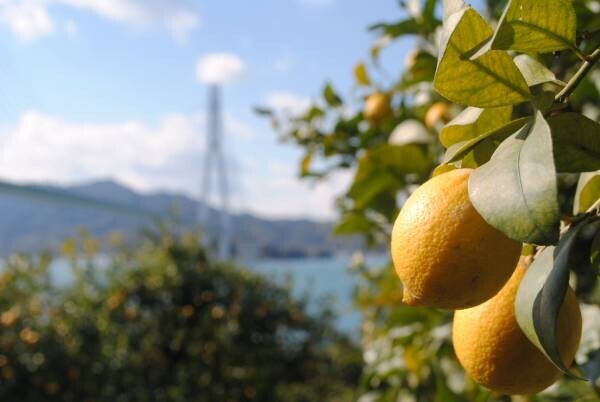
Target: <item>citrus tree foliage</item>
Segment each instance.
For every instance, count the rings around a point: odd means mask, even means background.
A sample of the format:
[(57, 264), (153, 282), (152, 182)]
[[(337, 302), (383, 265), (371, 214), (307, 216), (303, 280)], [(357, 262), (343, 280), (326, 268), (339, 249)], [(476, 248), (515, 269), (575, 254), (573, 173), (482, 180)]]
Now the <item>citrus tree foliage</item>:
[[(299, 168), (302, 178), (321, 179), (340, 170), (352, 171), (355, 179), (338, 201), (340, 217), (336, 230), (339, 234), (361, 234), (372, 244), (388, 245), (391, 226), (403, 202), (416, 187), (432, 176), (458, 167), (475, 169), (469, 181), (469, 198), (484, 220), (510, 237), (525, 243), (524, 253), (536, 257), (520, 288), (515, 308), (522, 331), (569, 377), (537, 398), (541, 400), (597, 398), (600, 358), (598, 332), (600, 289), (597, 284), (600, 237), (598, 211), (600, 204), (600, 72), (596, 67), (600, 54), (600, 3), (595, 0), (488, 0), (485, 10), (478, 10), (459, 0), (402, 1), (403, 19), (376, 23), (370, 29), (377, 36), (368, 59), (359, 62), (353, 69), (356, 84), (347, 98), (327, 83), (321, 97), (302, 115), (286, 115), (274, 110), (258, 110), (269, 117), (284, 140), (294, 142), (306, 151)], [(429, 400), (452, 401), (496, 399), (465, 378), (455, 361), (449, 339), (449, 313), (402, 306), (400, 285), (391, 266), (359, 268), (364, 280), (357, 290), (357, 303), (364, 312), (364, 346), (363, 401)], [(576, 291), (584, 306), (584, 337), (575, 370), (562, 366), (556, 350), (556, 318), (571, 276), (575, 278)], [(381, 66), (380, 53), (400, 42), (414, 46), (404, 62)], [(374, 113), (373, 93), (389, 102)], [(587, 377), (591, 382), (578, 381), (574, 377)]]
[(360, 370), (360, 355), (348, 338), (339, 334), (331, 324), (331, 313), (327, 311), (308, 313), (306, 301), (293, 298), (288, 290), (248, 271), (227, 265), (216, 265), (207, 259), (197, 237), (189, 236), (180, 239), (165, 234), (146, 240), (136, 249), (116, 247), (112, 261), (97, 266), (96, 242), (88, 237), (66, 242), (64, 249), (74, 276), (74, 283), (54, 285), (49, 256), (34, 260), (20, 256), (10, 257), (0, 278), (0, 399), (4, 401), (277, 401), (351, 400)]

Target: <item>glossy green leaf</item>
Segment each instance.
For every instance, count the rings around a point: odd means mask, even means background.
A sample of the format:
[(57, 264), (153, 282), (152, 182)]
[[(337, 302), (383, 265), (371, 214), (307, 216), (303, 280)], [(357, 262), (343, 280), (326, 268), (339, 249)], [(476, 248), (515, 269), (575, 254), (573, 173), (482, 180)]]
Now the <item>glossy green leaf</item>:
[(518, 324), (526, 335), (546, 356), (558, 368), (566, 374), (576, 377), (561, 359), (557, 341), (558, 321), (559, 312), (569, 285), (569, 273), (575, 262), (578, 248), (577, 244), (579, 233), (591, 220), (591, 218), (574, 224), (565, 234), (556, 247), (549, 247), (540, 254), (528, 269), (520, 285), (515, 302), (515, 312)]
[(575, 195), (573, 207), (573, 214), (575, 215), (586, 212), (591, 207), (600, 199), (600, 171), (595, 172), (587, 172), (580, 175)]
[(533, 123), (525, 126), (505, 140), (497, 149), (489, 162), (477, 169), (471, 176), (469, 182), (469, 196), (475, 208), (488, 223), (512, 238), (526, 243), (543, 244), (555, 244), (558, 239), (560, 215), (558, 206), (556, 173), (554, 165), (550, 128), (539, 111)]
[(508, 4), (490, 43), (491, 49), (515, 50), (520, 52), (543, 53), (556, 51), (575, 46), (576, 30), (576, 15), (571, 0), (511, 0)]
[(524, 117), (512, 121), (502, 126), (484, 133), (473, 138), (464, 141), (458, 142), (449, 147), (446, 152), (443, 159), (443, 163), (449, 163), (459, 160), (485, 140), (501, 141), (523, 127), (528, 122), (532, 119), (528, 117)]
[(512, 59), (505, 51), (490, 51), (475, 59), (470, 59), (465, 56), (492, 35), (492, 30), (482, 17), (473, 8), (467, 7), (450, 15), (445, 19), (436, 74), (434, 80), (434, 87), (442, 95), (448, 99), (460, 104), (484, 108), (490, 108), (514, 104), (526, 101), (532, 98), (528, 85)]
[(556, 150), (555, 155), (556, 165), (558, 172), (586, 172), (600, 170), (600, 124), (577, 113), (565, 113), (548, 118), (548, 123), (551, 127), (554, 146)]
[(536, 298), (541, 291), (554, 264), (554, 247), (550, 246), (537, 255), (534, 261), (528, 268), (519, 286), (515, 300), (515, 315), (520, 328), (531, 342), (539, 349), (545, 353), (541, 344), (535, 328), (534, 319), (534, 306)]
[(561, 84), (556, 78), (553, 72), (541, 63), (532, 57), (526, 54), (522, 54), (515, 57), (514, 61), (529, 86), (533, 86), (548, 82), (553, 82), (559, 84)]
[(506, 106), (492, 109), (484, 109), (468, 107), (464, 110), (455, 118), (442, 128), (440, 135), (440, 142), (447, 148), (456, 143), (475, 138), (483, 134), (494, 130), (511, 121), (512, 106)]

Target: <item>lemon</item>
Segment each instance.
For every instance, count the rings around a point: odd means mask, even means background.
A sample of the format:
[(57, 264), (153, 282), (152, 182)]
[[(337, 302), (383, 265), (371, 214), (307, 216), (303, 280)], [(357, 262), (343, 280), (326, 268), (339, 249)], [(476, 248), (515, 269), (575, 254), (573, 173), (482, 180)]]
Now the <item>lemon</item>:
[[(514, 302), (519, 284), (526, 270), (520, 263), (513, 275), (501, 291), (491, 299), (480, 305), (469, 309), (456, 311), (454, 316), (453, 331), (453, 341), (456, 354), (460, 362), (466, 371), (474, 380), (492, 390), (505, 394), (530, 394), (539, 392), (555, 382), (560, 376), (559, 370), (528, 339), (517, 324), (514, 311)], [(562, 360), (567, 367), (571, 365), (580, 340), (582, 321), (579, 305), (573, 291), (569, 288), (559, 313), (558, 334), (558, 345)]]
[(389, 95), (382, 92), (375, 92), (367, 97), (365, 104), (363, 113), (365, 118), (366, 119), (372, 122), (379, 122), (383, 120), (388, 117), (391, 113), (390, 99)]
[(421, 305), (449, 309), (457, 309), (475, 306), (494, 296), (510, 277), (518, 261), (521, 245), (485, 222), (470, 203), (467, 186), (471, 169), (457, 169), (434, 177), (417, 189), (407, 200), (394, 224), (391, 243), (391, 253), (395, 269), (404, 286), (403, 301), (410, 305)]

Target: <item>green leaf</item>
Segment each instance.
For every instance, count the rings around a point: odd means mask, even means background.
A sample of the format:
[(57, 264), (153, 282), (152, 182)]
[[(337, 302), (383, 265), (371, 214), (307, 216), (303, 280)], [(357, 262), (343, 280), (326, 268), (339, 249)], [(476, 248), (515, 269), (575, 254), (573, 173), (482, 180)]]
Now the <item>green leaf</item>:
[(361, 85), (365, 85), (366, 86), (371, 84), (371, 82), (366, 66), (364, 62), (360, 62), (355, 66), (354, 71), (354, 76), (357, 83)]
[(573, 209), (573, 214), (575, 215), (586, 212), (590, 208), (600, 199), (600, 171), (581, 173), (578, 183), (575, 195)]
[(383, 35), (376, 40), (370, 50), (370, 54), (372, 62), (377, 66), (379, 65), (379, 57), (382, 50), (389, 45), (393, 41), (393, 37), (389, 35)]
[(323, 90), (323, 96), (329, 106), (336, 107), (334, 106), (339, 106), (343, 103), (341, 99), (334, 90), (330, 83), (327, 83)]
[(334, 227), (334, 235), (349, 235), (365, 233), (372, 231), (375, 225), (363, 214), (351, 212), (343, 215), (338, 224)]
[(441, 164), (434, 169), (431, 176), (434, 177), (447, 172), (457, 169), (457, 167), (453, 165), (449, 164)]
[(258, 114), (258, 115), (270, 117), (273, 116), (274, 113), (272, 109), (258, 106), (255, 106), (253, 109), (254, 113)]
[(312, 151), (308, 151), (304, 156), (301, 161), (300, 166), (300, 173), (302, 177), (310, 175), (310, 171), (311, 165), (313, 159), (313, 155), (314, 155)]
[(486, 140), (497, 142), (495, 141), (502, 141), (511, 134), (513, 134), (531, 120), (529, 117), (524, 117), (512, 121), (502, 126), (484, 133), (476, 137), (463, 141), (454, 144), (449, 147), (446, 152), (443, 159), (443, 163), (448, 163), (456, 161), (464, 157), (469, 152)]
[(548, 118), (548, 123), (551, 127), (555, 150), (556, 167), (559, 172), (580, 172), (600, 170), (600, 124), (577, 113), (565, 113)]
[(547, 115), (545, 114), (550, 113), (554, 105), (556, 92), (551, 91), (543, 90), (537, 94), (532, 102), (535, 109), (539, 110), (542, 114)]
[(412, 173), (417, 174), (425, 174), (429, 169), (431, 162), (420, 146), (414, 145), (404, 145), (400, 146), (392, 145), (382, 145), (375, 148), (367, 154), (367, 157), (375, 163), (378, 167), (390, 169), (399, 175), (404, 175)]
[(497, 128), (502, 126), (510, 121), (512, 113), (512, 106), (507, 106), (491, 109), (484, 109), (468, 107), (464, 110), (455, 118), (442, 128), (440, 135), (440, 142), (447, 148), (456, 143), (475, 138), (487, 132), (493, 131)]
[(427, 82), (431, 82), (434, 78), (437, 63), (437, 59), (431, 54), (425, 51), (418, 51), (414, 56), (414, 58), (408, 66), (409, 68), (404, 74), (398, 89), (403, 90), (407, 89), (418, 83), (426, 81)]
[(386, 171), (381, 171), (377, 174), (372, 176), (367, 180), (354, 183), (347, 195), (355, 201), (355, 208), (360, 209), (366, 208), (368, 203), (378, 196), (380, 193), (388, 191), (393, 188), (401, 186), (403, 182), (401, 179)]
[(483, 18), (473, 9), (468, 7), (452, 14), (444, 21), (444, 26), (437, 69), (434, 80), (434, 87), (443, 96), (457, 103), (482, 108), (490, 108), (514, 104), (526, 101), (532, 98), (528, 85), (511, 58), (505, 51), (490, 51), (475, 59), (468, 59), (466, 55), (490, 37), (493, 32)]
[(556, 83), (562, 85), (556, 78), (553, 72), (546, 67), (541, 63), (532, 57), (526, 54), (522, 54), (515, 57), (514, 61), (529, 86), (533, 86), (548, 82)]
[(557, 194), (557, 184), (552, 149), (552, 142), (550, 128), (539, 111), (537, 113), (534, 122), (525, 126), (505, 140), (497, 149), (489, 162), (477, 169), (471, 176), (469, 182), (469, 196), (475, 208), (488, 223), (504, 233), (509, 237), (526, 243), (543, 244), (555, 244), (558, 239), (560, 218)]
[(489, 139), (487, 139), (480, 142), (474, 147), (466, 153), (462, 160), (461, 165), (462, 168), (470, 168), (474, 169), (479, 167), (488, 162), (499, 145), (501, 141), (496, 141)]
[(491, 49), (513, 50), (532, 53), (546, 53), (574, 47), (576, 36), (576, 15), (571, 0), (511, 0), (508, 4), (490, 43)]
[(421, 26), (417, 20), (412, 18), (394, 24), (382, 23), (371, 25), (368, 29), (371, 31), (378, 31), (382, 34), (396, 38), (403, 35), (415, 35), (421, 32)]
[(398, 146), (385, 144), (368, 151), (360, 160), (354, 182), (347, 195), (354, 200), (357, 208), (364, 208), (381, 193), (397, 189), (404, 184), (404, 176), (411, 173), (422, 175), (429, 170), (431, 162), (423, 150), (417, 145), (408, 145)]
[(515, 312), (518, 324), (526, 335), (535, 346), (539, 348), (558, 369), (571, 376), (576, 377), (561, 359), (557, 341), (558, 321), (559, 312), (569, 285), (569, 273), (575, 261), (578, 248), (577, 243), (579, 233), (593, 218), (589, 218), (573, 225), (561, 239), (557, 247), (549, 247), (540, 254), (528, 269), (520, 285), (515, 302)]

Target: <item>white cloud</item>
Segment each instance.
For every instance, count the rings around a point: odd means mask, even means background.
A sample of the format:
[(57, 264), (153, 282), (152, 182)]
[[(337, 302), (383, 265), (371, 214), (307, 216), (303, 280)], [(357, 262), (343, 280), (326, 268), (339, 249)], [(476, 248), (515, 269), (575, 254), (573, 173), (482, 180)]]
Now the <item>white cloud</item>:
[(182, 44), (186, 43), (191, 32), (197, 28), (199, 24), (199, 17), (195, 14), (182, 9), (172, 13), (165, 21), (166, 26), (177, 43)]
[(348, 171), (339, 172), (321, 182), (313, 183), (298, 179), (297, 163), (290, 164), (275, 160), (268, 162), (267, 178), (252, 174), (247, 174), (242, 178), (248, 199), (254, 212), (265, 216), (295, 218), (309, 216), (320, 219), (331, 219), (336, 215), (335, 198), (344, 193), (352, 179), (352, 174)]
[[(29, 41), (54, 33), (56, 23), (50, 14), (49, 9), (57, 5), (76, 8), (96, 14), (106, 19), (143, 29), (153, 26), (160, 26), (167, 30), (177, 43), (184, 43), (192, 31), (199, 26), (200, 20), (198, 14), (187, 6), (185, 0), (0, 0), (0, 13), (3, 22), (18, 38)], [(70, 35), (73, 30), (67, 20), (65, 32)]]
[(271, 108), (290, 115), (299, 115), (306, 111), (311, 106), (311, 101), (309, 98), (300, 96), (289, 92), (281, 91), (273, 91), (268, 93), (266, 99), (266, 105)]
[[(191, 115), (175, 114), (165, 115), (155, 124), (147, 124), (136, 120), (112, 123), (98, 123), (74, 122), (36, 111), (22, 113), (18, 121), (11, 125), (0, 126), (0, 178), (18, 182), (50, 182), (67, 184), (109, 177), (117, 180), (140, 191), (168, 190), (197, 195), (200, 187), (205, 141), (205, 117), (201, 114)], [(310, 216), (326, 219), (334, 216), (334, 198), (343, 192), (351, 179), (350, 173), (343, 173), (314, 186), (297, 178), (297, 160), (259, 159), (250, 153), (231, 155), (226, 151), (237, 148), (238, 142), (253, 138), (253, 131), (241, 122), (226, 114), (225, 123), (227, 147), (236, 145), (225, 151), (233, 188), (232, 193), (235, 204), (265, 216), (293, 217)], [(237, 168), (232, 159), (237, 156), (242, 164)]]
[(160, 25), (164, 27), (168, 30), (175, 40), (179, 42), (184, 42), (188, 36), (199, 24), (199, 16), (193, 11), (186, 6), (184, 1), (180, 0), (52, 0), (62, 4), (81, 9), (90, 11), (108, 19), (127, 24), (131, 24), (137, 27), (145, 28), (151, 25)]
[(25, 41), (31, 41), (44, 36), (54, 33), (55, 29), (55, 23), (48, 13), (45, 4), (40, 0), (23, 0), (19, 2), (8, 0), (0, 0), (0, 18), (2, 23), (6, 25), (16, 36)]
[(245, 73), (247, 68), (245, 64), (239, 56), (228, 53), (212, 53), (204, 56), (198, 60), (196, 68), (197, 77), (200, 82), (214, 84), (224, 84), (233, 82), (241, 78)]
[(175, 158), (189, 151), (199, 152), (202, 147), (202, 141), (197, 129), (199, 118), (173, 114), (163, 117), (156, 128), (136, 121), (108, 124), (73, 123), (62, 119), (34, 111), (30, 111), (23, 114), (15, 126), (3, 128), (1, 133), (0, 168), (0, 176), (20, 181), (48, 181), (71, 182), (96, 177), (116, 177), (138, 188), (144, 189), (161, 183), (153, 183), (151, 175), (144, 175), (147, 171), (166, 167)]

